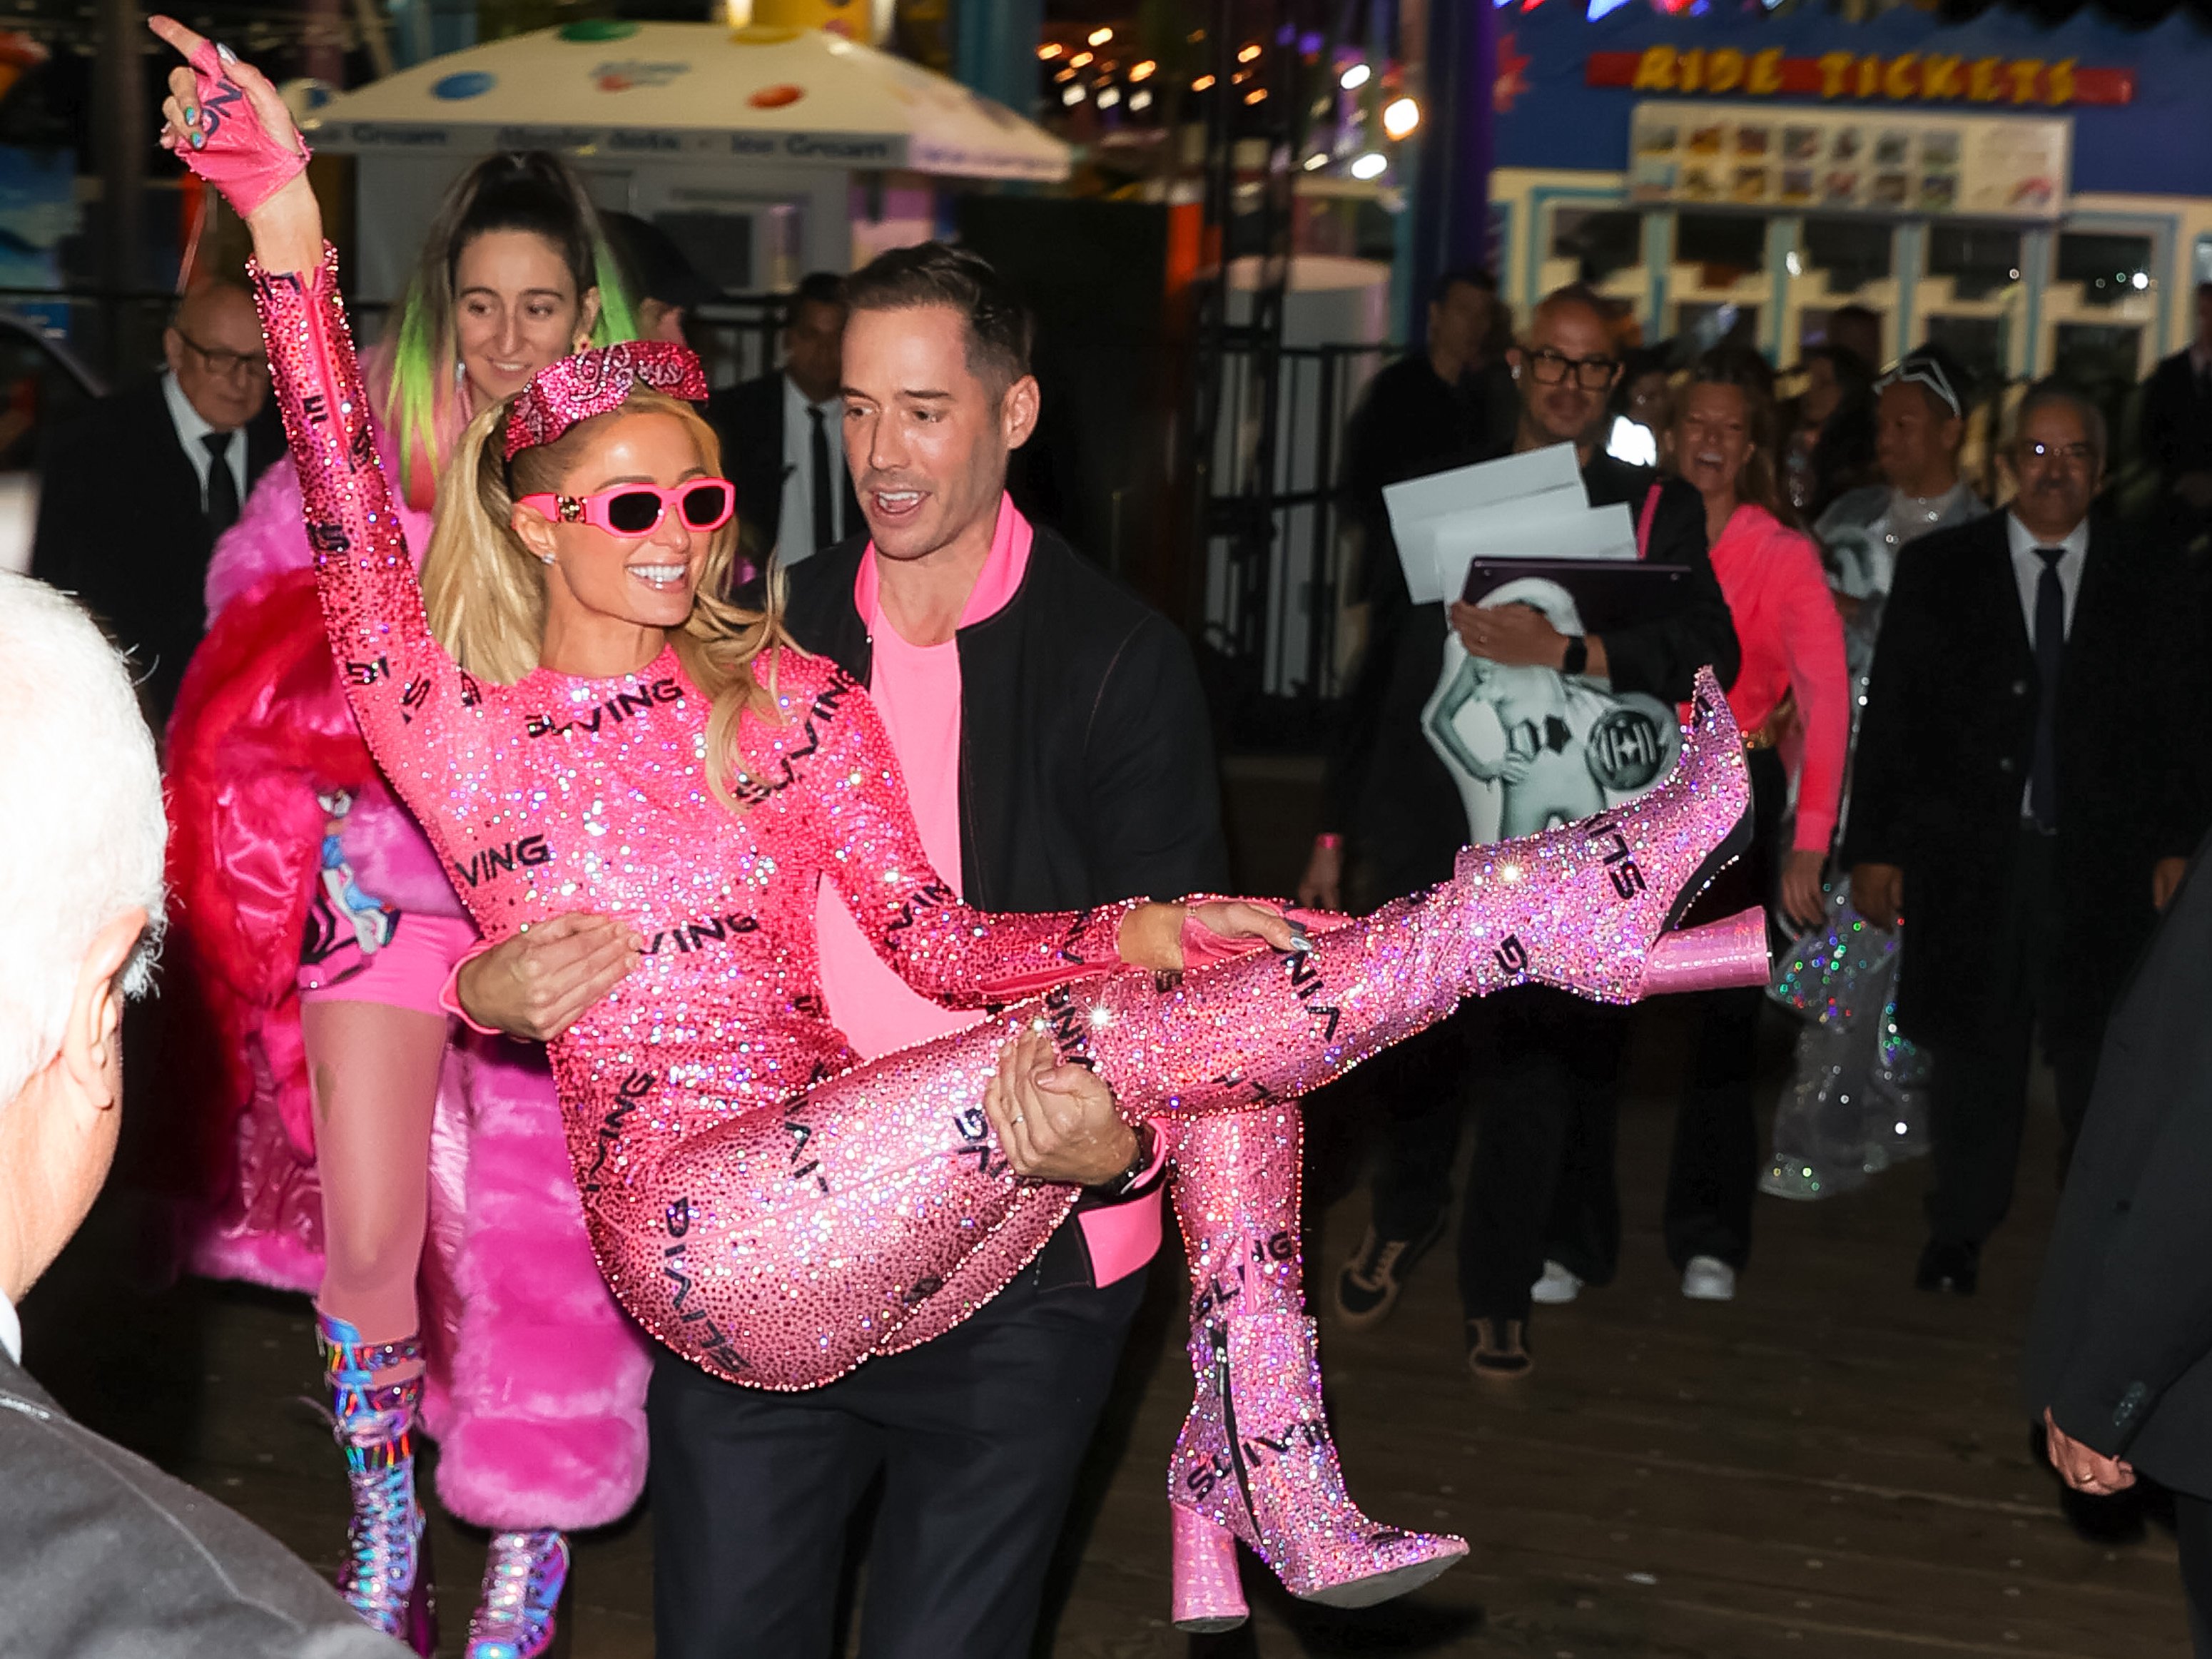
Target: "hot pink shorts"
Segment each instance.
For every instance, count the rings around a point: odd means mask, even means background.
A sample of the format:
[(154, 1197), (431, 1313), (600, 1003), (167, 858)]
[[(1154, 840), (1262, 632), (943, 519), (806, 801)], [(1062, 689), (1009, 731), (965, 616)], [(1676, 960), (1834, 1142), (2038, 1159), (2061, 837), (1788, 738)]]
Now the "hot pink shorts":
[(303, 1002), (365, 1000), (447, 1018), (440, 994), (454, 963), (479, 941), (475, 927), (461, 917), (401, 912), (394, 916), (390, 939), (374, 952), (365, 953), (349, 929), (333, 939), (313, 920), (295, 981)]

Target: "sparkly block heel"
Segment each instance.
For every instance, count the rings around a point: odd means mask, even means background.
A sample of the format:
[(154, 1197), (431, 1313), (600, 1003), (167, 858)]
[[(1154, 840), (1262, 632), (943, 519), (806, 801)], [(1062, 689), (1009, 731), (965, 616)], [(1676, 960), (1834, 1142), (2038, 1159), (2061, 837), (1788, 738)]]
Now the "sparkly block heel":
[(1237, 1628), (1249, 1614), (1240, 1582), (1237, 1540), (1231, 1532), (1193, 1510), (1171, 1502), (1173, 1557), (1172, 1622), (1176, 1629), (1191, 1633), (1216, 1633)]
[(1171, 1462), (1172, 1501), (1252, 1548), (1297, 1598), (1340, 1607), (1364, 1607), (1407, 1593), (1438, 1575), (1468, 1553), (1467, 1543), (1455, 1536), (1407, 1531), (1372, 1521), (1349, 1498), (1321, 1401), (1313, 1321), (1279, 1312), (1216, 1321), (1191, 1339), (1199, 1389)]
[(1640, 989), (1644, 996), (1735, 988), (1764, 988), (1772, 975), (1765, 909), (1753, 907), (1725, 919), (1694, 928), (1663, 933), (1650, 951)]
[(488, 1558), (481, 1601), (471, 1621), (465, 1659), (544, 1659), (558, 1645), (562, 1631), (556, 1616), (571, 1566), (570, 1548), (562, 1533), (551, 1528), (495, 1534)]
[(425, 1536), (426, 1519), (415, 1492), (412, 1434), (420, 1410), (423, 1385), (421, 1373), (381, 1386), (374, 1381), (378, 1373), (422, 1361), (419, 1334), (389, 1343), (366, 1345), (349, 1322), (318, 1313), (318, 1334), (332, 1402), (336, 1437), (346, 1454), (352, 1503), (346, 1559), (337, 1583), (340, 1592), (369, 1626), (405, 1643), (425, 1659), (436, 1650), (436, 1624)]

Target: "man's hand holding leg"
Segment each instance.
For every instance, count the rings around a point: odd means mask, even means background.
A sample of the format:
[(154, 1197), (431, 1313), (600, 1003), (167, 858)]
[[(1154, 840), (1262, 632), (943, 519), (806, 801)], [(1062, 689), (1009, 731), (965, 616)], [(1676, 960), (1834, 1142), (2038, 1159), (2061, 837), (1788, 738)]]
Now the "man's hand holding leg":
[(1014, 1172), (1027, 1178), (1077, 1185), (1095, 1185), (1109, 1182), (1128, 1169), (1138, 1151), (1139, 1137), (1116, 1112), (1112, 1091), (1093, 1071), (1078, 1065), (1058, 1065), (1048, 1036), (1032, 1030), (1005, 1046), (997, 1070), (987, 1088), (984, 1108)]

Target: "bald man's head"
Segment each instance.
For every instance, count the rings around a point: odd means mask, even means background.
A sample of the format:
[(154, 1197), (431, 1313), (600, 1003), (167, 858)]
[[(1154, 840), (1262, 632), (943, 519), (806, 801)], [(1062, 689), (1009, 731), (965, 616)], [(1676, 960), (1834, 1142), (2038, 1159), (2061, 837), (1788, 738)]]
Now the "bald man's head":
[(1586, 444), (1595, 438), (1620, 369), (1604, 303), (1584, 289), (1571, 287), (1547, 295), (1532, 313), (1527, 340), (1510, 356), (1522, 409), (1519, 444), (1525, 448), (1561, 442)]
[(179, 303), (163, 339), (167, 361), (188, 402), (212, 426), (225, 432), (242, 427), (260, 412), (269, 392), (268, 362), (252, 296), (243, 286), (229, 281), (211, 281), (195, 285)]

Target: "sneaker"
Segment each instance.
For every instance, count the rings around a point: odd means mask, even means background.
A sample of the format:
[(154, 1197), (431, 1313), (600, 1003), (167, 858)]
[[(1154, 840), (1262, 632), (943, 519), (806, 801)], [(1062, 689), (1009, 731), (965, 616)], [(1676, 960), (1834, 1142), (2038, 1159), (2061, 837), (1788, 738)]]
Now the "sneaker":
[(1575, 1302), (1584, 1282), (1559, 1262), (1547, 1259), (1542, 1273), (1531, 1287), (1531, 1299), (1538, 1304), (1559, 1305)]
[(1468, 1363), (1473, 1376), (1489, 1382), (1510, 1382), (1528, 1376), (1534, 1366), (1527, 1345), (1525, 1324), (1518, 1320), (1471, 1319), (1467, 1322)]
[(1421, 1237), (1412, 1239), (1385, 1239), (1370, 1223), (1358, 1249), (1341, 1271), (1335, 1285), (1335, 1307), (1346, 1328), (1356, 1331), (1378, 1326), (1391, 1310), (1413, 1267), (1441, 1235), (1444, 1221), (1440, 1216)]
[(1692, 1258), (1682, 1273), (1682, 1294), (1688, 1299), (1711, 1302), (1729, 1302), (1735, 1297), (1737, 1273), (1735, 1268), (1717, 1257), (1701, 1255)]

